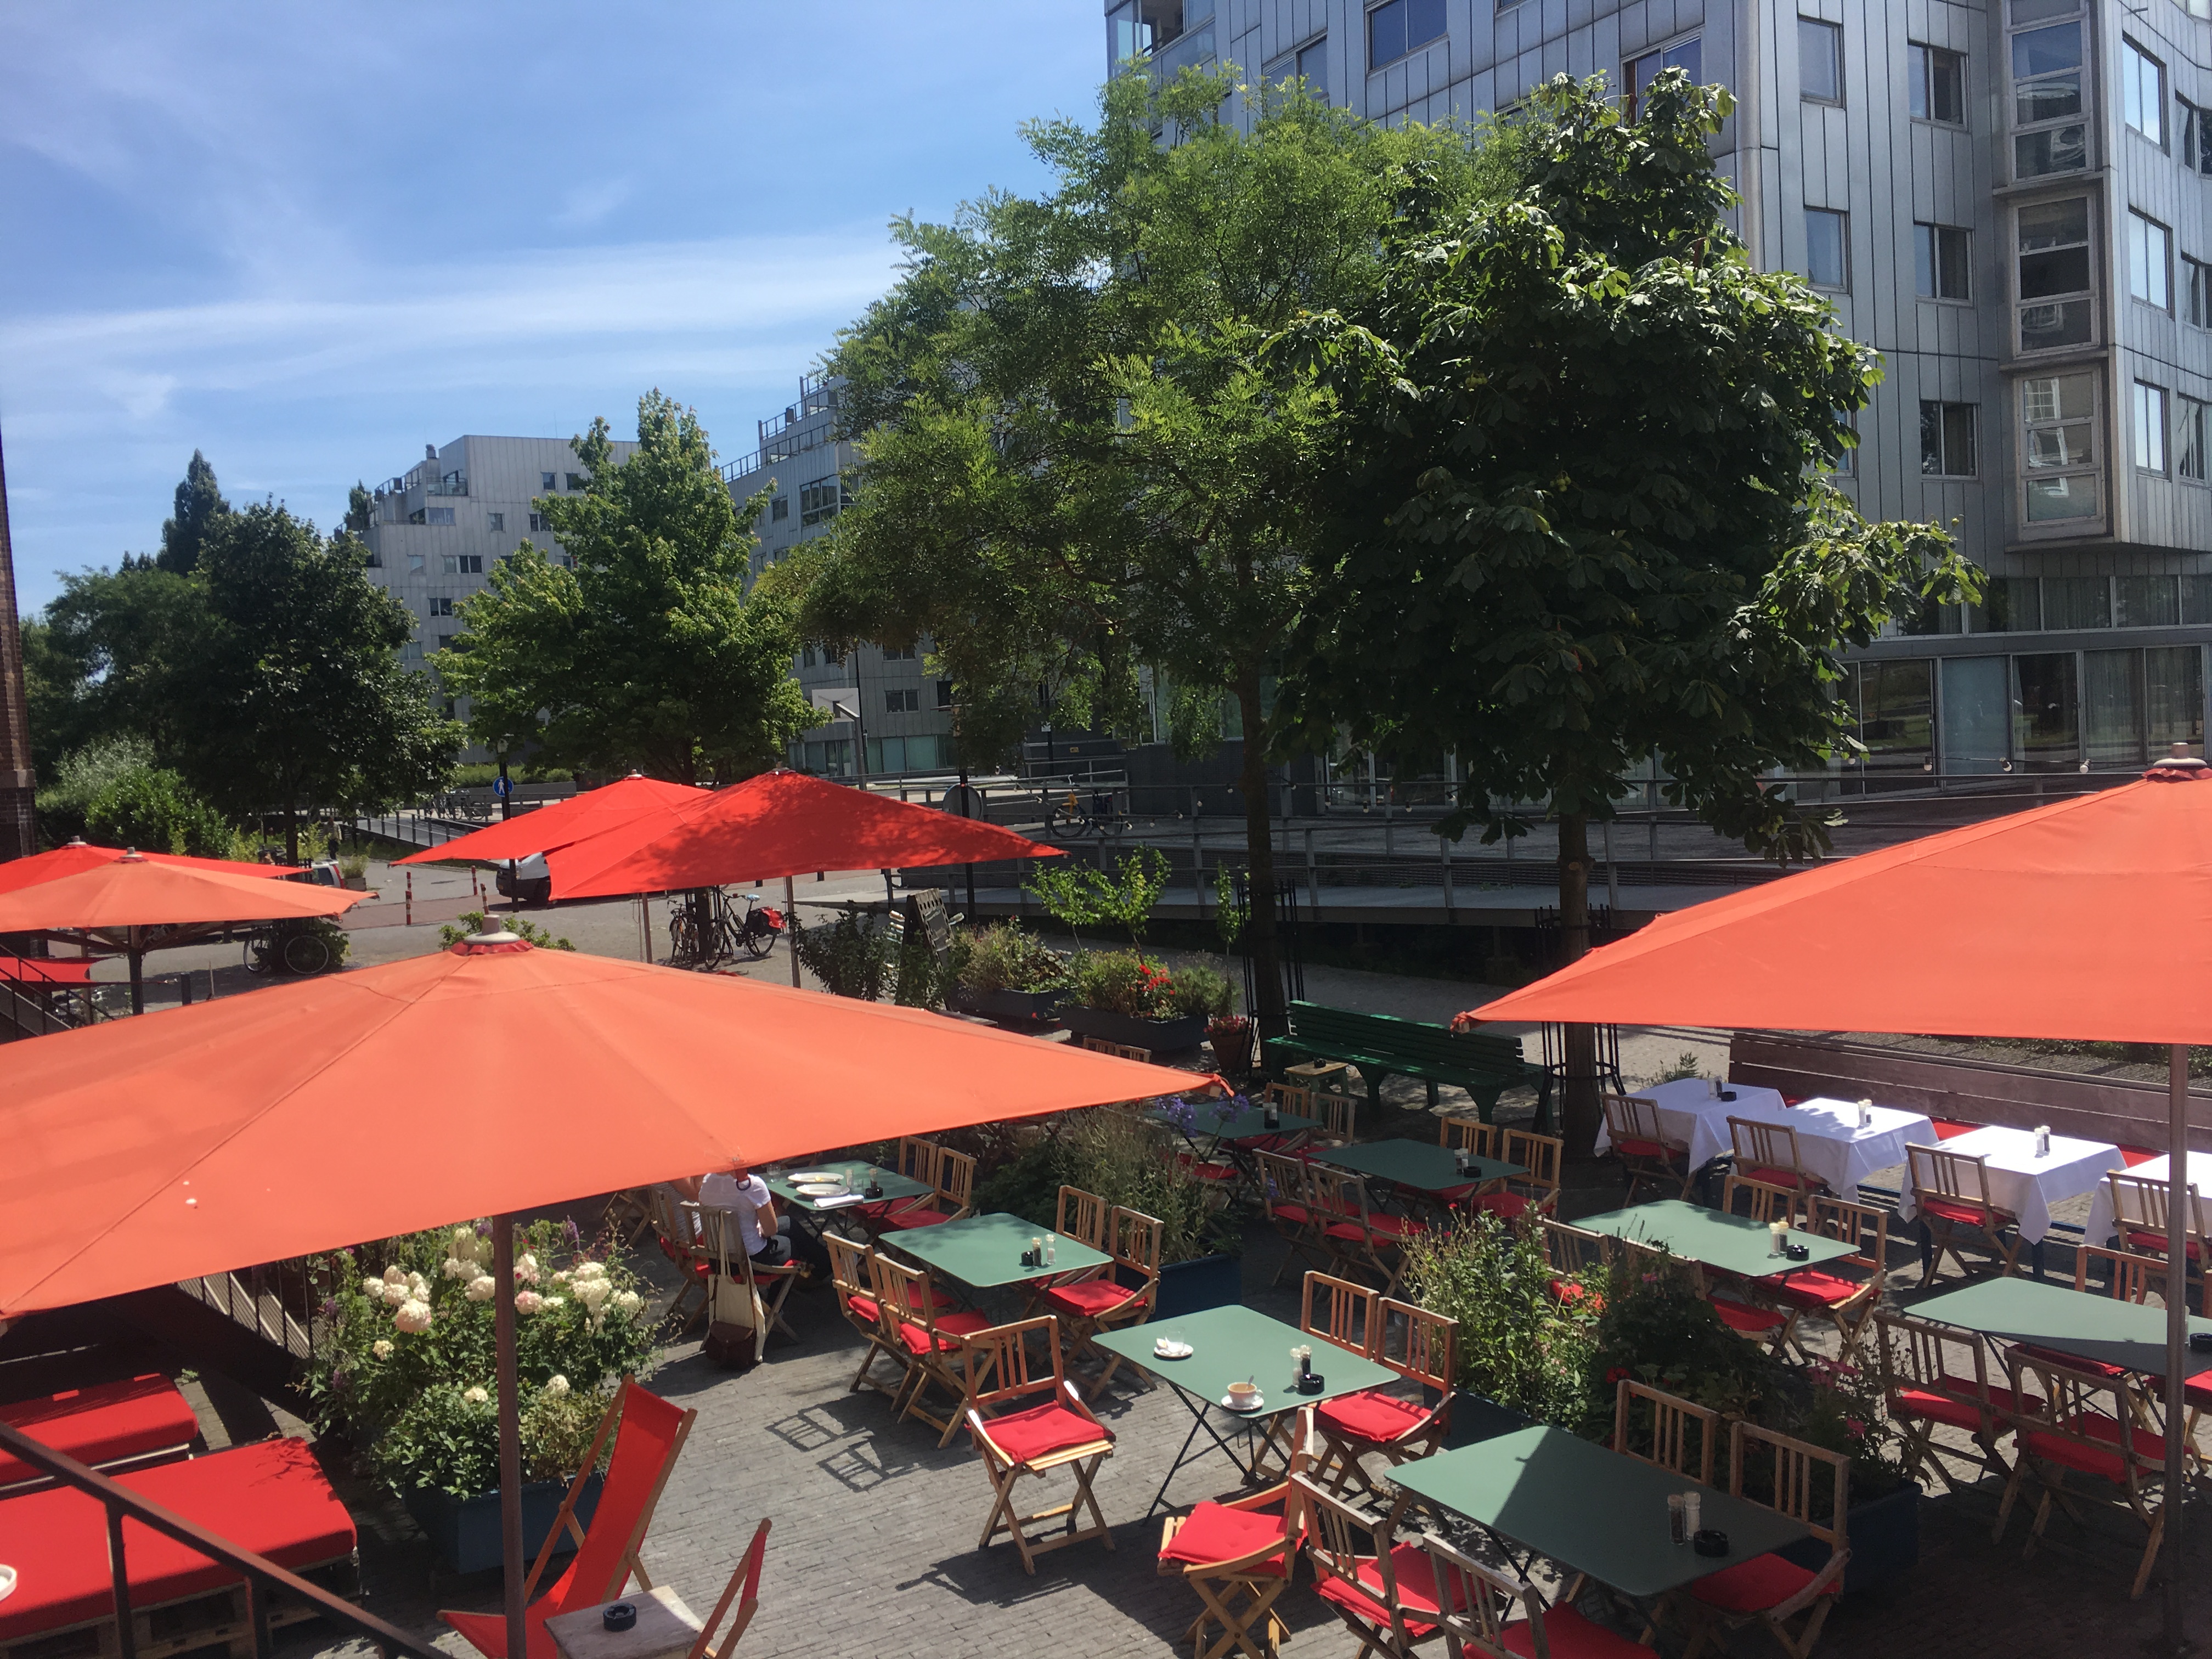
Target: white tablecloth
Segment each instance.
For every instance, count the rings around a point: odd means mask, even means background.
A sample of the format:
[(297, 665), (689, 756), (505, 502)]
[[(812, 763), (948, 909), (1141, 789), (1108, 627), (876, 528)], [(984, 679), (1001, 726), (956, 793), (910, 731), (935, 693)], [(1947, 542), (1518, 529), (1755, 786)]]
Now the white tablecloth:
[[(2108, 1170), (2125, 1168), (2125, 1161), (2115, 1145), (2052, 1135), (2050, 1153), (2039, 1158), (2033, 1131), (1992, 1124), (1940, 1143), (1945, 1150), (1984, 1158), (1990, 1202), (2018, 1217), (2020, 1237), (2030, 1244), (2039, 1243), (2049, 1231), (2051, 1205), (2094, 1191)], [(1917, 1212), (1909, 1176), (1899, 1205), (1899, 1214), (1903, 1220), (1911, 1221)]]
[[(1932, 1125), (1926, 1115), (1907, 1109), (1875, 1105), (1870, 1109), (1869, 1127), (1857, 1127), (1857, 1103), (1817, 1097), (1792, 1108), (1732, 1112), (1732, 1115), (1785, 1125), (1795, 1131), (1802, 1166), (1844, 1199), (1856, 1200), (1858, 1183), (1869, 1174), (1905, 1164), (1907, 1144), (1930, 1144), (1936, 1139)], [(1714, 1120), (1721, 1139), (1715, 1152), (1729, 1149), (1727, 1115)]]
[[(1731, 1146), (1727, 1121), (1729, 1115), (1748, 1116), (1787, 1110), (1778, 1091), (1759, 1085), (1724, 1085), (1738, 1097), (1733, 1102), (1714, 1098), (1709, 1079), (1680, 1079), (1633, 1091), (1638, 1097), (1656, 1102), (1662, 1133), (1668, 1140), (1690, 1146), (1692, 1169)], [(1610, 1148), (1609, 1135), (1601, 1122), (1595, 1148), (1601, 1153)], [(1717, 1125), (1717, 1141), (1710, 1127)]]
[[(2113, 1235), (2113, 1209), (2110, 1186), (2100, 1179), (2092, 1204), (2085, 1235), (2089, 1243), (2101, 1246)], [(2206, 1199), (2212, 1198), (2212, 1152), (2191, 1152), (2189, 1156), (2185, 1181), (2196, 1186), (2201, 1207)], [(2161, 1156), (2125, 1171), (2142, 1179), (2164, 1182), (2170, 1178), (2171, 1159)]]

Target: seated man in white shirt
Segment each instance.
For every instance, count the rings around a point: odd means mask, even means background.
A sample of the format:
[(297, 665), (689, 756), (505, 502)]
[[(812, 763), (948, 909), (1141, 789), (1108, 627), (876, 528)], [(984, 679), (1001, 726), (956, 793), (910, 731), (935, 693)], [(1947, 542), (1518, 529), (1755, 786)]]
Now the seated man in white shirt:
[(818, 1280), (826, 1280), (831, 1269), (826, 1249), (812, 1236), (793, 1228), (790, 1217), (777, 1215), (767, 1183), (740, 1163), (724, 1171), (707, 1175), (698, 1182), (700, 1204), (722, 1209), (734, 1216), (743, 1247), (756, 1262), (777, 1267), (797, 1258)]

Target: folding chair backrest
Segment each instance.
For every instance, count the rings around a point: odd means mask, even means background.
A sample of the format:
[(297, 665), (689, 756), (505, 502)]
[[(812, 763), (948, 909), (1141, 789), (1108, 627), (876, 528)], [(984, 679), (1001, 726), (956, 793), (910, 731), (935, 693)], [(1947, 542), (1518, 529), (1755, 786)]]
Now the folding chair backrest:
[(1062, 1237), (1073, 1240), (1103, 1253), (1105, 1249), (1106, 1226), (1110, 1207), (1103, 1198), (1074, 1186), (1061, 1185), (1055, 1212), (1055, 1231)]
[(964, 1212), (970, 1208), (976, 1160), (974, 1156), (945, 1148), (939, 1148), (936, 1185), (940, 1204), (950, 1212)]
[[(2124, 1484), (2132, 1494), (2162, 1475), (2162, 1456), (2144, 1448), (2140, 1432), (2117, 1432), (2110, 1425), (2151, 1422), (2150, 1404), (2127, 1375), (2118, 1377), (2092, 1374), (2017, 1346), (2007, 1352), (2009, 1379), (2014, 1395), (2039, 1395), (2046, 1404), (2033, 1421), (2034, 1431), (2072, 1443), (2085, 1465), (2108, 1470), (2113, 1459), (2120, 1462)], [(2093, 1425), (2107, 1428), (2103, 1437), (2092, 1431)]]
[(1478, 1655), (1479, 1659), (1516, 1659), (1515, 1650), (1504, 1645), (1504, 1628), (1513, 1620), (1517, 1602), (1530, 1625), (1528, 1652), (1547, 1655), (1548, 1644), (1541, 1632), (1541, 1609), (1528, 1582), (1482, 1564), (1431, 1532), (1420, 1540), (1429, 1556), (1437, 1594), (1432, 1598), (1441, 1610), (1437, 1620), (1443, 1634), (1449, 1659)]
[(1672, 1279), (1694, 1293), (1702, 1294), (1705, 1285), (1701, 1267), (1695, 1261), (1633, 1239), (1621, 1237), (1615, 1240), (1627, 1268), (1639, 1276), (1656, 1275), (1662, 1280)]
[(1960, 1329), (1884, 1310), (1875, 1315), (1881, 1341), (1881, 1359), (1884, 1392), (1892, 1395), (1906, 1388), (1939, 1395), (1971, 1389), (1970, 1396), (1987, 1407), (1991, 1404), (1986, 1347), (1979, 1338)]
[[(1613, 1450), (1709, 1485), (1719, 1435), (1720, 1413), (1632, 1379), (1623, 1378), (1617, 1384), (1616, 1410)], [(1648, 1437), (1640, 1431), (1648, 1423)]]
[(1510, 1128), (1504, 1135), (1504, 1161), (1521, 1166), (1528, 1174), (1510, 1177), (1510, 1185), (1525, 1192), (1557, 1194), (1559, 1185), (1563, 1141), (1559, 1138)]
[[(1800, 1189), (1759, 1181), (1746, 1176), (1730, 1174), (1724, 1182), (1723, 1212), (1733, 1215), (1741, 1214), (1759, 1224), (1767, 1224), (1778, 1219), (1794, 1226), (1797, 1223)], [(1747, 1199), (1747, 1208), (1739, 1211), (1739, 1199)]]
[(1809, 1198), (1802, 1225), (1816, 1235), (1850, 1245), (1855, 1254), (1841, 1261), (1853, 1267), (1886, 1273), (1887, 1228), (1893, 1212), (1834, 1197), (1814, 1194)]
[(938, 1184), (941, 1150), (935, 1142), (918, 1137), (905, 1137), (899, 1141), (896, 1173), (935, 1189)]
[(2091, 1290), (2095, 1280), (2103, 1278), (2107, 1293), (2115, 1299), (2142, 1304), (2155, 1295), (2163, 1307), (2170, 1272), (2166, 1258), (2085, 1244), (2075, 1247), (2075, 1288), (2079, 1292)]
[(1316, 1091), (1311, 1086), (1274, 1081), (1267, 1085), (1262, 1103), (1284, 1113), (1317, 1120), (1319, 1115), (1316, 1108)]
[(1322, 1126), (1316, 1134), (1324, 1142), (1345, 1146), (1355, 1143), (1358, 1097), (1338, 1090), (1322, 1089), (1313, 1093), (1311, 1111), (1308, 1115), (1317, 1119)]
[(910, 1324), (932, 1334), (935, 1329), (935, 1300), (929, 1290), (927, 1273), (876, 1253), (868, 1258), (872, 1288), (885, 1318), (896, 1323)]
[[(1291, 1492), (1300, 1508), (1309, 1558), (1316, 1572), (1344, 1580), (1348, 1586), (1380, 1602), (1388, 1611), (1395, 1640), (1376, 1644), (1387, 1652), (1411, 1654), (1413, 1644), (1393, 1562), (1394, 1520), (1346, 1497), (1331, 1494), (1303, 1472), (1290, 1478)], [(1433, 1621), (1433, 1607), (1415, 1614), (1424, 1623)], [(1359, 1547), (1363, 1536), (1370, 1541), (1368, 1549)]]
[(713, 1650), (713, 1659), (724, 1659), (734, 1648), (757, 1612), (766, 1541), (772, 1522), (765, 1517), (758, 1524), (751, 1541), (689, 1652), (686, 1659), (707, 1659), (709, 1646), (733, 1600), (737, 1601), (733, 1621), (725, 1637)]
[(1484, 1123), (1478, 1118), (1449, 1116), (1439, 1120), (1439, 1145), (1448, 1150), (1470, 1152), (1478, 1157), (1495, 1160), (1502, 1159), (1504, 1133), (1503, 1126)]
[(1379, 1342), (1382, 1297), (1374, 1290), (1315, 1270), (1305, 1274), (1301, 1315), (1301, 1330), (1350, 1352), (1372, 1358)]
[(1407, 1380), (1448, 1395), (1455, 1385), (1457, 1322), (1450, 1317), (1394, 1297), (1382, 1297), (1377, 1307), (1377, 1346), (1374, 1356), (1383, 1364)]
[(1607, 1266), (1612, 1260), (1613, 1240), (1610, 1236), (1583, 1230), (1540, 1214), (1536, 1218), (1547, 1265), (1556, 1275), (1574, 1275)]
[(1110, 1217), (1108, 1248), (1104, 1250), (1121, 1269), (1152, 1283), (1158, 1282), (1164, 1224), (1159, 1219), (1124, 1206), (1115, 1206)]
[[(2167, 1237), (2170, 1186), (2166, 1180), (2115, 1173), (2106, 1177), (2112, 1200), (2114, 1230), (2124, 1245), (2144, 1250), (2165, 1250)], [(2195, 1242), (2201, 1256), (2212, 1227), (2212, 1217), (2208, 1217), (2208, 1204), (2192, 1183), (2185, 1186), (2185, 1242)]]
[(617, 1394), (620, 1415), (612, 1452), (591, 1524), (566, 1573), (532, 1612), (543, 1606), (551, 1613), (597, 1605), (614, 1599), (635, 1566), (637, 1553), (667, 1480), (697, 1413), (674, 1405), (625, 1378)]
[[(1740, 1419), (1732, 1425), (1730, 1445), (1730, 1492), (1735, 1496), (1762, 1503), (1800, 1522), (1835, 1552), (1845, 1547), (1850, 1458)], [(1829, 1476), (1828, 1503), (1822, 1504), (1816, 1475), (1824, 1469)]]
[[(1043, 1395), (1054, 1402), (1062, 1399), (1064, 1377), (1057, 1316), (1044, 1315), (991, 1328), (960, 1338), (969, 1354), (970, 1376), (989, 1377), (992, 1386), (974, 1395), (974, 1405), (987, 1417), (1000, 1407), (1010, 1408), (1031, 1396)], [(1036, 1344), (1027, 1340), (1032, 1334), (1042, 1339)]]
[(855, 1295), (874, 1302), (869, 1265), (870, 1251), (864, 1246), (836, 1232), (825, 1231), (821, 1237), (830, 1260), (832, 1285), (842, 1310), (849, 1317), (867, 1322), (864, 1314), (852, 1308), (852, 1299)]
[(1908, 1145), (1908, 1172), (1911, 1189), (1917, 1194), (1991, 1208), (1984, 1158), (1941, 1147)]
[(1798, 1171), (1802, 1170), (1796, 1129), (1788, 1126), (1731, 1116), (1729, 1121), (1737, 1165)]
[(1263, 1204), (1272, 1212), (1277, 1205), (1296, 1206), (1311, 1211), (1307, 1164), (1300, 1158), (1261, 1150), (1255, 1154), (1260, 1173)]
[(1607, 1093), (1600, 1096), (1609, 1141), (1617, 1148), (1623, 1140), (1634, 1139), (1666, 1145), (1661, 1129), (1657, 1101), (1648, 1097)]

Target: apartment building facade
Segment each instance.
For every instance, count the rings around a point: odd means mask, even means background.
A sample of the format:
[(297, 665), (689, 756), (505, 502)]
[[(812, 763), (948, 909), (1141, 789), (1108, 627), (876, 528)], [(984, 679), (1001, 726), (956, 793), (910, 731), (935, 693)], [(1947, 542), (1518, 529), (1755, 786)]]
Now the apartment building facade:
[[(839, 659), (810, 644), (794, 662), (793, 672), (812, 702), (837, 716), (793, 745), (791, 765), (820, 775), (843, 777), (893, 775), (945, 770), (954, 766), (951, 684), (927, 676), (924, 649), (890, 651), (867, 644)], [(752, 559), (755, 575), (805, 542), (827, 532), (851, 498), (844, 478), (854, 462), (853, 447), (839, 437), (837, 384), (817, 373), (803, 376), (796, 400), (775, 416), (758, 422), (758, 447), (721, 470), (739, 507), (766, 489), (773, 491), (753, 527), (761, 543)]]
[(1158, 72), (1221, 60), (1274, 82), (1300, 75), (1333, 102), (1376, 120), (1437, 120), (1510, 109), (1553, 75), (1605, 76), (1630, 96), (1669, 66), (1732, 88), (1738, 107), (1714, 143), (1717, 166), (1744, 197), (1739, 228), (1757, 264), (1800, 272), (1832, 299), (1842, 330), (1883, 354), (1887, 375), (1857, 422), (1860, 445), (1836, 480), (1870, 516), (1942, 521), (1992, 580), (1986, 605), (1927, 618), (1851, 656), (1848, 678), (1875, 773), (1905, 777), (2134, 767), (2179, 740), (2203, 753), (2212, 630), (2212, 501), (2207, 411), (2212, 395), (2212, 0), (1107, 0), (1108, 60), (1146, 57)]

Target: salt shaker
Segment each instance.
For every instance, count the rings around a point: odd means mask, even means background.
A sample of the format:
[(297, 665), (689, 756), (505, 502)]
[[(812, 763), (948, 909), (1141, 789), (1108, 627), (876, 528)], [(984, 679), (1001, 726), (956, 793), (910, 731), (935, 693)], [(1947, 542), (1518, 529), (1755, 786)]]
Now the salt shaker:
[(1863, 1098), (1857, 1102), (1857, 1127), (1861, 1131), (1869, 1128), (1871, 1123), (1872, 1102), (1870, 1098)]
[(1701, 1516), (1702, 1493), (1692, 1492), (1683, 1495), (1685, 1528), (1692, 1538), (1702, 1528)]
[(2047, 1157), (2051, 1151), (2051, 1132), (2047, 1125), (2039, 1125), (2035, 1130), (2035, 1155), (2039, 1158)]
[(1784, 1240), (1788, 1229), (1787, 1223), (1781, 1221), (1774, 1221), (1768, 1224), (1770, 1237), (1770, 1256), (1779, 1257), (1784, 1254)]
[(1044, 1262), (1049, 1267), (1056, 1262), (1056, 1234), (1048, 1233), (1044, 1240)]

